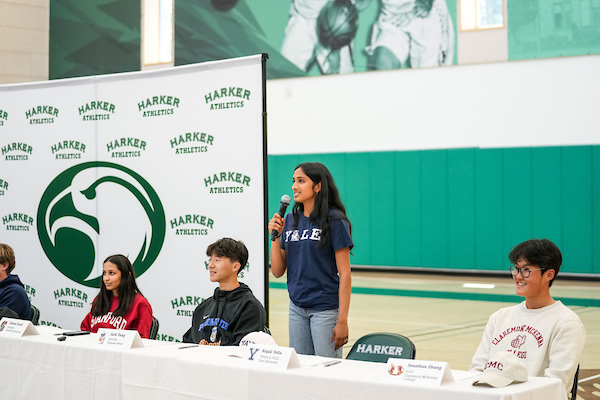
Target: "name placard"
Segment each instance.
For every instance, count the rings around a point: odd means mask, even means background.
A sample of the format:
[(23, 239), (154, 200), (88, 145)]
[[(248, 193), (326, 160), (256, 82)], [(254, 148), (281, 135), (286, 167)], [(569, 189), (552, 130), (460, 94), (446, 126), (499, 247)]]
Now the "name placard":
[(33, 335), (40, 335), (34, 325), (30, 321), (5, 317), (0, 320), (0, 335), (10, 337), (19, 337)]
[(445, 362), (425, 361), (389, 358), (387, 364), (387, 369), (386, 374), (383, 379), (387, 382), (391, 382), (399, 384), (412, 385), (439, 386), (443, 382), (450, 382), (454, 381), (449, 365)]
[(140, 348), (144, 346), (138, 332), (134, 330), (119, 330), (102, 328), (98, 330), (98, 335), (96, 344), (105, 348), (120, 349)]
[(257, 367), (270, 369), (285, 370), (288, 368), (297, 368), (301, 366), (297, 354), (293, 348), (253, 344), (249, 344), (246, 348), (246, 357), (249, 363)]

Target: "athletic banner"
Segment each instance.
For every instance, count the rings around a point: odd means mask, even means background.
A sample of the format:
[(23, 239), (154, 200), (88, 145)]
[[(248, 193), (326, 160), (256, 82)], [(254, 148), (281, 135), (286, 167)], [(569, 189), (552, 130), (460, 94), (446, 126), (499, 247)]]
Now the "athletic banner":
[(239, 276), (251, 288), (258, 299), (266, 306), (265, 214), (266, 148), (264, 121), (264, 56), (257, 56), (200, 64), (152, 72), (140, 72), (30, 84), (0, 86), (0, 215), (0, 242), (9, 244), (15, 251), (17, 265), (13, 273), (19, 275), (34, 305), (41, 310), (41, 323), (75, 330), (88, 312), (101, 284), (102, 262), (112, 254), (125, 254), (134, 264), (139, 288), (150, 303), (160, 323), (159, 339), (177, 341), (191, 325), (192, 312), (203, 299), (211, 296), (216, 285), (209, 280), (206, 246), (224, 236), (244, 241), (250, 252), (249, 262)]

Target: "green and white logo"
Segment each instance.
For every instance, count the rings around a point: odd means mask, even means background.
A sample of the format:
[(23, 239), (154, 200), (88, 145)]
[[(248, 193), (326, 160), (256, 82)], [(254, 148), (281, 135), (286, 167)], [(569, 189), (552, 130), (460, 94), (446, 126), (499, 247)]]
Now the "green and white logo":
[[(28, 155), (32, 155), (33, 147), (25, 143), (12, 143), (2, 146), (1, 150), (2, 156), (5, 156), (5, 161), (28, 161)], [(26, 153), (24, 154), (9, 154), (11, 153), (18, 152), (16, 151)]]
[(204, 178), (205, 187), (210, 187), (210, 194), (227, 194), (244, 193), (244, 186), (249, 188), (251, 179), (250, 177), (242, 173), (233, 171), (215, 173)]
[(204, 95), (206, 104), (210, 104), (210, 110), (218, 110), (238, 108), (244, 107), (244, 100), (250, 101), (251, 92), (247, 89), (239, 87), (226, 87), (213, 90)]
[(44, 124), (53, 123), (56, 121), (54, 119), (58, 117), (59, 111), (56, 107), (45, 105), (41, 106), (37, 106), (30, 109), (25, 112), (26, 118), (29, 122), (29, 124)]
[[(92, 101), (77, 108), (78, 110), (79, 116), (82, 116), (82, 121), (91, 121), (106, 120), (110, 119), (110, 113), (115, 114), (115, 105), (111, 103), (103, 101)], [(86, 113), (91, 113), (87, 115), (82, 115)]]
[[(150, 117), (159, 116), (170, 115), (174, 114), (174, 110), (179, 107), (180, 103), (180, 99), (176, 97), (167, 95), (161, 95), (157, 96), (150, 97), (138, 103), (138, 111), (143, 112), (143, 117)], [(160, 107), (159, 110), (155, 108)], [(151, 110), (148, 108), (153, 108)], [(168, 108), (161, 108), (166, 107)]]
[(187, 132), (187, 133), (179, 135), (170, 140), (171, 149), (175, 148), (175, 155), (183, 154), (206, 153), (209, 149), (208, 145), (213, 146), (214, 137), (209, 134), (201, 132)]
[(8, 189), (8, 182), (2, 179), (0, 179), (0, 196), (5, 195), (5, 191), (9, 190)]
[(102, 269), (102, 263), (107, 256), (118, 253), (128, 256), (133, 263), (137, 277), (141, 275), (151, 266), (158, 256), (164, 242), (166, 226), (165, 213), (160, 199), (150, 184), (136, 172), (117, 164), (107, 162), (95, 161), (76, 165), (62, 172), (47, 187), (40, 201), (38, 211), (37, 230), (41, 245), (52, 264), (63, 274), (73, 281), (89, 287), (100, 288)]

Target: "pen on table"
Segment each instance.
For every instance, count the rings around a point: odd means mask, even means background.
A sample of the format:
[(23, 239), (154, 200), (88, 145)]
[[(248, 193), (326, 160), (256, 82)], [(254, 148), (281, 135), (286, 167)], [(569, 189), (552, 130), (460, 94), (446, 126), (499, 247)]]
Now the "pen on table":
[(194, 345), (190, 345), (177, 348), (180, 349), (185, 349), (190, 348), (197, 347), (200, 345), (198, 344), (192, 344)]
[(341, 361), (339, 360), (334, 361), (328, 362), (324, 364), (324, 367), (327, 367), (335, 365), (339, 363), (341, 363)]

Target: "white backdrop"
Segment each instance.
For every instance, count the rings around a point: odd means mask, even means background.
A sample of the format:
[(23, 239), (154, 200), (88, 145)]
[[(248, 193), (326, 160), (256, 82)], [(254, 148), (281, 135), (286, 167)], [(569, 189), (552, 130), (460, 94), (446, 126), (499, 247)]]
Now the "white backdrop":
[(160, 324), (159, 339), (178, 341), (191, 324), (191, 313), (202, 299), (211, 296), (216, 284), (210, 282), (206, 264), (206, 247), (221, 237), (232, 237), (245, 242), (250, 252), (249, 262), (239, 279), (249, 285), (258, 299), (265, 304), (265, 148), (263, 121), (263, 68), (262, 55), (231, 60), (199, 64), (152, 72), (140, 72), (30, 84), (0, 86), (0, 217), (0, 242), (10, 244), (15, 250), (17, 262), (15, 272), (24, 283), (32, 301), (41, 311), (41, 323), (76, 330), (96, 295), (104, 258), (115, 253), (126, 254), (135, 263), (138, 285), (151, 304)]

